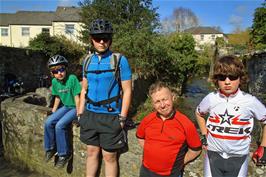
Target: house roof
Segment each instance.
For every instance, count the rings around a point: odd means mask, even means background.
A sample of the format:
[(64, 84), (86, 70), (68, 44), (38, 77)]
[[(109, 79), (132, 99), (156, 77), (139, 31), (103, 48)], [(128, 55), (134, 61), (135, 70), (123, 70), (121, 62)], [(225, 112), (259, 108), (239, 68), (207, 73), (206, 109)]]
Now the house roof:
[(80, 22), (81, 20), (80, 16), (79, 15), (79, 14), (81, 10), (80, 8), (74, 7), (58, 7), (55, 13), (55, 15), (53, 21), (67, 22), (71, 21), (72, 22)]
[(193, 27), (191, 28), (187, 29), (183, 32), (185, 32), (193, 34), (223, 34), (223, 33), (211, 27)]
[(52, 22), (79, 22), (80, 18), (79, 14), (80, 8), (74, 7), (58, 7), (56, 11), (55, 12), (49, 11), (18, 11), (15, 13), (0, 13), (0, 26), (17, 25), (52, 25)]
[(8, 26), (13, 20), (14, 18), (15, 20), (14, 15), (14, 14), (0, 13), (0, 26)]

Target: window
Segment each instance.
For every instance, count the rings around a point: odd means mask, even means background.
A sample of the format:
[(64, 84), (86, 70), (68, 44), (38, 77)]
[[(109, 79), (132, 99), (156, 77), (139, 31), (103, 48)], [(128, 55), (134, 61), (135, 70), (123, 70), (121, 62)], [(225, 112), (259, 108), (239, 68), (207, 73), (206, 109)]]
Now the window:
[(204, 40), (204, 35), (202, 33), (200, 37), (201, 37), (201, 40)]
[(30, 34), (29, 27), (22, 27), (22, 36), (29, 36)]
[(1, 31), (1, 36), (8, 36), (8, 28), (2, 28)]
[(74, 24), (66, 24), (65, 27), (65, 33), (68, 34), (73, 34), (74, 32)]
[(212, 34), (211, 37), (213, 39), (215, 39), (215, 34)]
[(48, 28), (42, 28), (42, 33), (48, 33), (49, 34), (50, 33), (50, 29)]

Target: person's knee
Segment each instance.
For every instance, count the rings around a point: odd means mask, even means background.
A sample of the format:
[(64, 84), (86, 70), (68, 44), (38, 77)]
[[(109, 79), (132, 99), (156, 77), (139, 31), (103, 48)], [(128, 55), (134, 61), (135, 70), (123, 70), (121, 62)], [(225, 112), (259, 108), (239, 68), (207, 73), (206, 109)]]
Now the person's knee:
[(114, 154), (107, 154), (103, 155), (103, 158), (105, 162), (110, 163), (114, 163), (118, 160), (117, 159), (116, 153)]
[(45, 128), (49, 128), (52, 127), (52, 121), (49, 119), (48, 118), (45, 122), (45, 125), (44, 123)]
[(58, 122), (55, 127), (56, 131), (61, 130), (65, 130), (67, 126), (67, 125), (64, 124), (60, 122)]
[(98, 158), (100, 150), (97, 148), (87, 148), (87, 158)]

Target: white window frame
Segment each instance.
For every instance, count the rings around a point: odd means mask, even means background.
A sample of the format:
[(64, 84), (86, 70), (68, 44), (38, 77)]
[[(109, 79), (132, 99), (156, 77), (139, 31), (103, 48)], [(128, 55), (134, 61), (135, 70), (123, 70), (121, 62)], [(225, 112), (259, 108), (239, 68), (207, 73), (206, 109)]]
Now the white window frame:
[(68, 34), (74, 34), (75, 26), (74, 24), (65, 24), (65, 33)]
[(30, 28), (28, 27), (23, 27), (22, 26), (21, 31), (22, 36), (29, 36), (30, 34)]
[(8, 28), (1, 28), (1, 36), (8, 36)]

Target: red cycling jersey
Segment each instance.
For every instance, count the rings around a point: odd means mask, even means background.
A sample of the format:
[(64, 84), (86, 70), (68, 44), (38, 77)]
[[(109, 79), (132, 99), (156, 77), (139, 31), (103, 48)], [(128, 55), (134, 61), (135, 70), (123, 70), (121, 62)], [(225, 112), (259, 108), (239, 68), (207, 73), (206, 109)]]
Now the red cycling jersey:
[(144, 145), (143, 161), (143, 165), (148, 169), (160, 175), (169, 175), (173, 172), (179, 171), (181, 172), (184, 166), (184, 158), (188, 148), (197, 150), (201, 148), (201, 144), (199, 136), (193, 122), (184, 115), (177, 111), (172, 117), (164, 121), (159, 117), (156, 112), (151, 113), (143, 119), (138, 128), (136, 134), (137, 138), (145, 140)]

